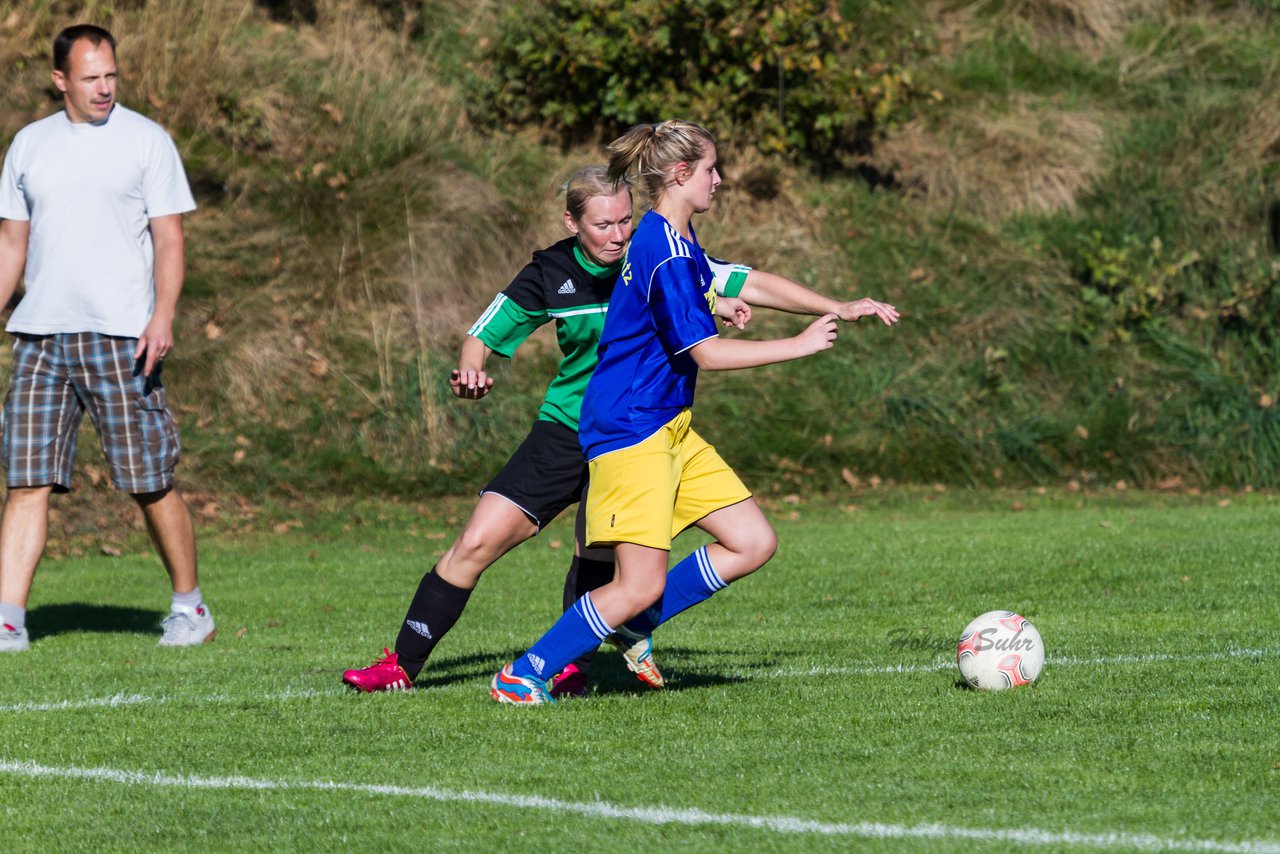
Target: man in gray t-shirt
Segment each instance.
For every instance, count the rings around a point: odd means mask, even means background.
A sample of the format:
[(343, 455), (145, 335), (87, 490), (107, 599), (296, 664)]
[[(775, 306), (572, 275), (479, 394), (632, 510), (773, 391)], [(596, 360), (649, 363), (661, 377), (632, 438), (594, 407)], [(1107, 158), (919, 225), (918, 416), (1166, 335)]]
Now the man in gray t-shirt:
[(23, 128), (13, 140), (0, 171), (0, 305), (8, 304), (22, 278), (25, 290), (5, 329), (13, 335), (14, 370), (3, 404), (3, 441), (0, 451), (9, 490), (0, 522), (0, 652), (27, 650), (26, 605), (34, 573), (45, 547), (50, 494), (70, 490), (78, 426), (87, 410), (97, 430), (114, 485), (137, 501), (173, 585), (170, 614), (164, 618), (161, 646), (185, 646), (214, 639), (214, 621), (199, 591), (193, 523), (188, 507), (173, 485), (173, 470), (179, 456), (178, 436), (161, 379), (162, 361), (173, 348), (172, 326), (184, 275), (183, 214), (195, 208), (178, 153), (167, 133), (152, 121), (116, 103), (117, 73), (114, 39), (108, 31), (88, 24), (65, 28), (54, 41), (52, 80), (64, 96), (65, 110)]

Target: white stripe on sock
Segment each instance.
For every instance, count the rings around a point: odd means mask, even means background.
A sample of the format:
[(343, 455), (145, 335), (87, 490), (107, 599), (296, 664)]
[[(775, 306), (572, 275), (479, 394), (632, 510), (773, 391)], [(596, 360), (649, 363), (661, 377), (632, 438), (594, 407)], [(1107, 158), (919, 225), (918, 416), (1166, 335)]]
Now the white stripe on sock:
[(694, 553), (702, 578), (712, 592), (716, 592), (727, 587), (728, 583), (723, 580), (714, 569), (707, 553), (706, 547), (702, 547)]
[(590, 594), (586, 593), (579, 600), (576, 606), (590, 629), (597, 638), (602, 640), (612, 634), (614, 630), (600, 616), (590, 598)]

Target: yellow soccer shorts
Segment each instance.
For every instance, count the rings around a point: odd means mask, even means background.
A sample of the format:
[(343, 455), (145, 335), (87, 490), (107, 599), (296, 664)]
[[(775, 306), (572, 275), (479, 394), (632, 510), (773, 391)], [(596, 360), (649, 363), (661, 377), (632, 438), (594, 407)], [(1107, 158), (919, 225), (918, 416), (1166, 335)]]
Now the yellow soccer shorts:
[(586, 543), (590, 546), (623, 542), (669, 550), (674, 536), (713, 512), (751, 497), (751, 493), (710, 444), (690, 428), (691, 412), (687, 408), (653, 434), (636, 445), (603, 454), (589, 461), (589, 480), (586, 509)]

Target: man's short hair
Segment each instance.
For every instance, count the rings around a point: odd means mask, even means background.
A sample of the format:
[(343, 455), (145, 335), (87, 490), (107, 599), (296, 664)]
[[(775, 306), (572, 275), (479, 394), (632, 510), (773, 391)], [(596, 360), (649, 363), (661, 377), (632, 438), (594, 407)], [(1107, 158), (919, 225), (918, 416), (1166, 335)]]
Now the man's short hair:
[(82, 39), (88, 40), (96, 47), (105, 42), (110, 45), (114, 54), (116, 47), (116, 42), (112, 34), (107, 30), (99, 26), (88, 24), (78, 24), (63, 29), (55, 38), (53, 44), (53, 67), (64, 74), (69, 73), (69, 58), (72, 47), (78, 41)]

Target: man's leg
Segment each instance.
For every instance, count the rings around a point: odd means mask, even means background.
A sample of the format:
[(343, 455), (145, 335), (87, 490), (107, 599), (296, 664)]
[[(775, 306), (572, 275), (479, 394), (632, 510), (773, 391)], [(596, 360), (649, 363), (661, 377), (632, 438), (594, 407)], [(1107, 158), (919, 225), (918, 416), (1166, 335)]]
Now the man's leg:
[(194, 525), (188, 506), (176, 490), (170, 488), (163, 491), (132, 495), (142, 510), (149, 533), (170, 578), (173, 592), (170, 613), (163, 622), (164, 633), (159, 643), (164, 646), (190, 646), (214, 640), (216, 633), (213, 619), (199, 591)]
[(21, 651), (27, 649), (28, 643), (25, 621), (26, 608), (33, 577), (46, 545), (49, 496), (53, 490), (51, 486), (10, 489), (0, 521), (0, 651)]
[(142, 360), (135, 357), (138, 340), (82, 331), (59, 336), (68, 364), (74, 365), (70, 379), (99, 436), (114, 488), (131, 496), (142, 511), (150, 537), (171, 580), (172, 594), (170, 613), (163, 621), (162, 646), (189, 646), (214, 639), (214, 622), (200, 595), (193, 519), (185, 502), (173, 486), (173, 472), (180, 455), (179, 435), (161, 378), (161, 364), (157, 363), (149, 376), (142, 374)]
[(4, 400), (2, 452), (9, 488), (0, 525), (0, 624), (6, 624), (13, 629), (0, 628), (0, 650), (17, 651), (27, 649), (26, 607), (33, 578), (47, 543), (49, 498), (55, 488), (69, 489), (77, 441), (77, 430), (84, 410), (67, 378), (66, 366), (58, 336), (16, 336), (14, 340), (12, 377)]
[(170, 577), (174, 593), (180, 594), (193, 592), (198, 586), (197, 560), (193, 520), (184, 499), (172, 488), (159, 492), (134, 495), (134, 499), (142, 509), (150, 536)]
[(0, 601), (25, 608), (34, 574), (46, 546), (49, 498), (53, 487), (9, 488), (0, 529)]

